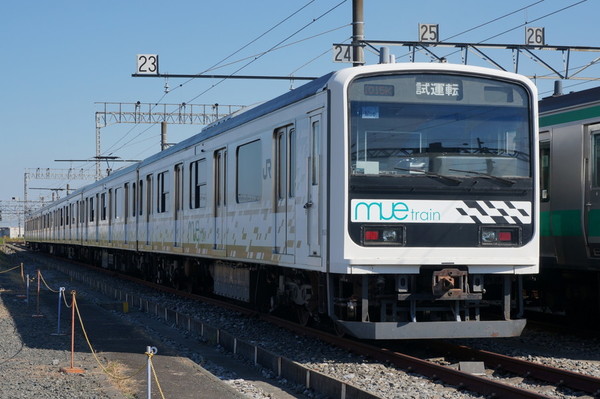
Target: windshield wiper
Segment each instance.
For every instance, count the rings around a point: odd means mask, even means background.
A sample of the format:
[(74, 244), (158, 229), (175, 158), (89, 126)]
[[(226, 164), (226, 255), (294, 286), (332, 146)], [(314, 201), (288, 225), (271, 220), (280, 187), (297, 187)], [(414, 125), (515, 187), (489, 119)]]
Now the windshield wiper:
[(417, 172), (425, 175), (425, 176), (448, 180), (457, 183), (461, 183), (460, 179), (428, 171), (422, 169), (406, 168), (395, 167), (394, 169), (404, 171), (413, 172)]
[(467, 170), (453, 169), (449, 169), (447, 170), (458, 172), (473, 174), (487, 178), (493, 180), (509, 185), (511, 185), (515, 184), (515, 181), (486, 173), (474, 171)]

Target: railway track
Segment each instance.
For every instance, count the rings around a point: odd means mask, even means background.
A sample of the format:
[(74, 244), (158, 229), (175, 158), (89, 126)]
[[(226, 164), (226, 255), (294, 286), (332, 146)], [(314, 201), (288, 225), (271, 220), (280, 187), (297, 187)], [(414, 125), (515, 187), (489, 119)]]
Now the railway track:
[[(547, 398), (551, 397), (530, 390), (524, 389), (485, 377), (472, 374), (430, 361), (398, 352), (394, 350), (339, 337), (321, 331), (303, 327), (299, 327), (293, 323), (274, 318), (270, 322), (293, 330), (299, 333), (309, 334), (314, 337), (367, 357), (394, 365), (405, 370), (423, 375), (434, 380), (439, 380), (468, 390), (497, 398)], [(489, 368), (513, 373), (526, 378), (530, 378), (556, 386), (566, 387), (596, 396), (600, 394), (600, 378), (580, 374), (496, 353), (438, 341), (433, 341), (428, 344), (444, 351), (455, 358), (470, 361), (482, 361)]]
[(500, 370), (516, 374), (525, 378), (531, 378), (558, 386), (565, 387), (575, 390), (591, 394), (595, 396), (600, 396), (600, 378), (598, 378), (525, 360), (479, 349), (472, 348), (462, 345), (456, 345), (436, 341), (435, 344), (450, 355), (456, 358), (465, 359), (483, 362), (488, 369)]
[[(208, 302), (248, 315), (255, 315), (268, 322), (290, 330), (297, 334), (308, 336), (345, 349), (362, 356), (393, 365), (407, 371), (412, 372), (475, 392), (497, 398), (551, 398), (532, 390), (524, 389), (485, 377), (476, 375), (385, 348), (342, 337), (316, 329), (304, 326), (282, 318), (260, 313), (228, 302), (186, 293), (142, 281), (137, 282), (192, 299)], [(472, 348), (462, 345), (455, 345), (439, 341), (431, 341), (432, 345), (457, 359), (463, 359), (467, 361), (482, 361), (487, 368), (509, 372), (525, 378), (531, 378), (558, 387), (565, 387), (597, 396), (600, 395), (600, 378), (593, 377), (500, 354)]]
[[(425, 356), (412, 356), (389, 347), (382, 347), (342, 337), (317, 329), (300, 325), (294, 322), (246, 308), (229, 302), (184, 292), (136, 278), (89, 266), (91, 270), (99, 271), (158, 290), (193, 300), (206, 302), (250, 316), (257, 317), (265, 321), (291, 331), (297, 334), (320, 340), (356, 354), (384, 363), (390, 364), (409, 372), (419, 374), (432, 380), (441, 382), (484, 395), (497, 398), (551, 398), (534, 390), (536, 388), (526, 389), (508, 384), (499, 380), (462, 371), (455, 368), (425, 359)], [(595, 396), (600, 395), (600, 378), (589, 376), (531, 362), (500, 354), (439, 341), (427, 341), (427, 346), (450, 357), (455, 361), (482, 361), (488, 369), (515, 374), (524, 378), (532, 379), (558, 387), (564, 387)]]

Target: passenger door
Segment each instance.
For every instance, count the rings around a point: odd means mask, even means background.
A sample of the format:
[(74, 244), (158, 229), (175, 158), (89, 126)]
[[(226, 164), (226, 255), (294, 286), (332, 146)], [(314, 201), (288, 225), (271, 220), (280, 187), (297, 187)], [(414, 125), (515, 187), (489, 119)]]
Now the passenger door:
[(588, 246), (596, 247), (593, 256), (600, 256), (600, 160), (600, 125), (591, 125), (587, 129), (589, 140), (589, 150), (586, 157), (587, 163), (586, 167), (584, 221), (586, 238)]
[(146, 189), (145, 218), (146, 231), (145, 242), (146, 245), (152, 245), (153, 243), (151, 235), (152, 230), (151, 226), (151, 222), (153, 210), (153, 180), (152, 175), (147, 175), (145, 185)]
[(310, 154), (308, 162), (308, 200), (303, 207), (306, 209), (307, 221), (307, 239), (309, 252), (309, 256), (317, 257), (321, 257), (321, 222), (320, 217), (322, 177), (321, 172), (322, 167), (321, 162), (321, 140), (323, 136), (322, 129), (321, 114), (310, 117), (309, 142)]
[(274, 180), (275, 188), (274, 193), (275, 197), (274, 201), (275, 207), (274, 217), (275, 237), (275, 251), (279, 254), (286, 254), (290, 255), (294, 253), (295, 231), (295, 202), (294, 198), (295, 180), (295, 130), (292, 124), (275, 130), (275, 173)]
[(123, 202), (124, 208), (122, 218), (123, 216), (123, 242), (127, 248), (129, 242), (129, 238), (128, 236), (129, 232), (128, 223), (129, 219), (129, 215), (130, 209), (129, 211), (130, 198), (129, 183), (124, 183), (124, 197)]
[(551, 195), (550, 177), (551, 171), (551, 132), (546, 132), (540, 132), (540, 144), (539, 148), (540, 154), (540, 204), (541, 226), (540, 230), (541, 234), (541, 255), (544, 257), (556, 257), (554, 239), (552, 230)]
[(227, 148), (218, 149), (214, 154), (214, 168), (215, 172), (214, 179), (215, 183), (214, 202), (215, 221), (214, 232), (214, 250), (225, 250), (226, 238), (226, 223), (227, 187), (227, 181), (226, 177), (227, 169)]
[(183, 209), (183, 164), (179, 164), (175, 165), (174, 173), (175, 177), (174, 210), (174, 246), (180, 248), (182, 245)]

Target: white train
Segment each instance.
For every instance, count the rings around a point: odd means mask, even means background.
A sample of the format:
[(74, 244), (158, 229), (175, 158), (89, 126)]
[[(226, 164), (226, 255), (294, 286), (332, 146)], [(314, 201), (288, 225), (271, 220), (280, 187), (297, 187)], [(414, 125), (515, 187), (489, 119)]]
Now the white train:
[[(530, 81), (519, 75), (463, 65), (410, 63), (378, 65), (350, 68), (331, 73), (270, 101), (217, 122), (187, 140), (79, 190), (32, 214), (27, 221), (26, 240), (37, 248), (93, 261), (106, 268), (132, 272), (172, 286), (239, 299), (266, 309), (294, 309), (302, 322), (332, 320), (338, 331), (369, 339), (468, 337), (498, 337), (519, 335), (526, 322), (520, 318), (521, 276), (538, 273), (539, 219), (537, 90)], [(497, 309), (499, 316), (491, 318), (486, 308)]]

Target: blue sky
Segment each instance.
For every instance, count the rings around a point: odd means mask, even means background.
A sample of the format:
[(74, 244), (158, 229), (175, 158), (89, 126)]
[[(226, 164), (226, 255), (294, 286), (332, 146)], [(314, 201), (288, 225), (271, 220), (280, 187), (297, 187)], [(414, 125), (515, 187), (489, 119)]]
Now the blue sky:
[[(3, 2), (0, 6), (0, 75), (3, 79), (0, 91), (0, 200), (24, 199), (23, 176), (26, 168), (83, 168), (93, 173), (96, 164), (80, 162), (54, 162), (58, 159), (89, 159), (95, 156), (95, 112), (101, 111), (96, 102), (227, 104), (249, 105), (266, 100), (300, 85), (302, 81), (229, 80), (215, 85), (219, 81), (206, 79), (169, 79), (169, 94), (164, 93), (165, 80), (160, 78), (133, 78), (137, 53), (159, 54), (161, 73), (193, 74), (202, 72), (248, 44), (225, 62), (231, 64), (212, 70), (212, 74), (231, 74), (285, 39), (284, 47), (261, 56), (241, 70), (238, 74), (316, 76), (350, 65), (332, 62), (332, 43), (348, 42), (351, 35), (352, 0), (305, 0), (137, 1), (33, 0)], [(599, 0), (453, 0), (404, 1), (396, 0), (364, 0), (365, 38), (371, 40), (417, 41), (419, 23), (439, 23), (441, 40), (478, 43), (496, 35), (486, 43), (525, 43), (525, 25), (545, 28), (547, 45), (600, 46), (597, 26), (600, 4)], [(159, 151), (160, 126), (117, 124), (101, 129), (103, 155), (119, 156), (124, 159), (141, 159)], [(200, 130), (201, 126), (170, 125), (168, 142), (178, 142)], [(522, 57), (520, 73), (543, 75), (548, 72)], [(65, 188), (67, 181), (35, 180), (29, 182), (30, 187)], [(593, 82), (564, 81), (565, 91), (577, 91), (599, 85)], [(571, 55), (571, 66), (582, 66), (600, 54)], [(538, 79), (542, 96), (551, 94), (552, 80)], [(408, 61), (406, 48), (394, 47), (390, 49), (400, 62)], [(51, 198), (51, 191), (29, 190), (29, 199)], [(592, 65), (581, 76), (600, 77), (600, 68)], [(545, 57), (560, 66), (562, 55), (549, 53)], [(367, 64), (377, 63), (376, 54), (367, 50)], [(471, 53), (469, 63), (490, 66)], [(507, 61), (510, 68), (510, 53), (489, 53)], [(17, 225), (5, 216), (1, 225)], [(70, 181), (71, 188), (83, 185), (83, 181)], [(460, 56), (449, 56), (449, 62), (460, 62)], [(430, 61), (424, 55), (419, 61)]]

